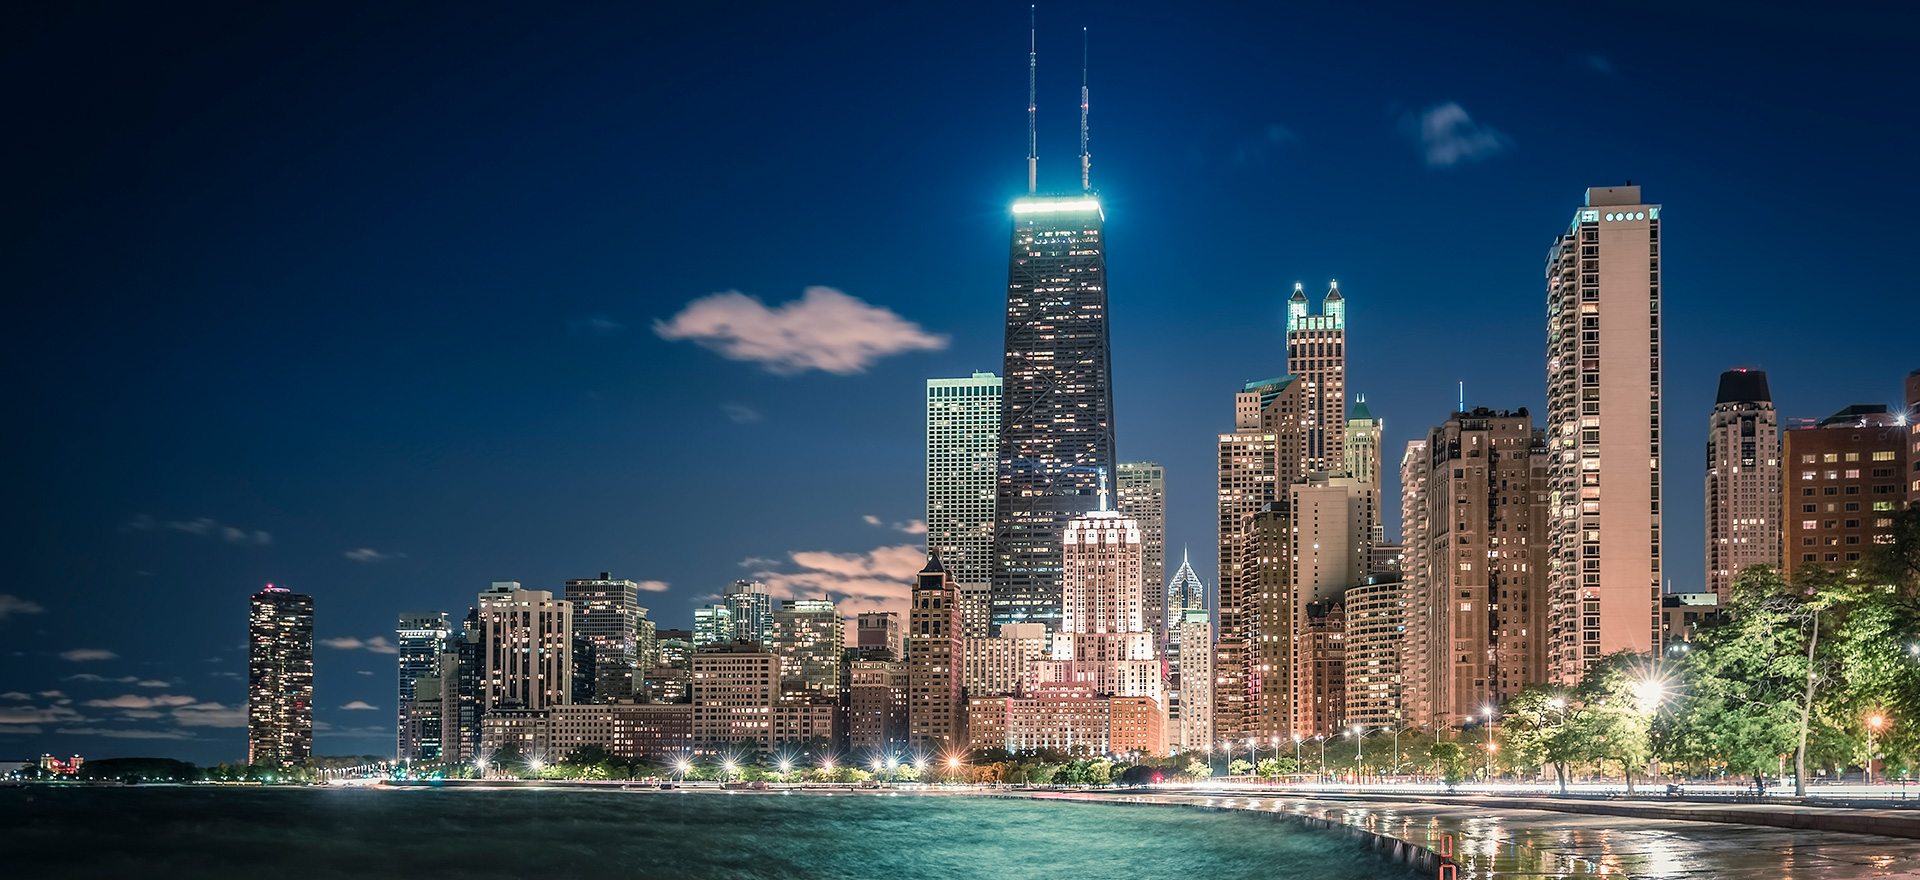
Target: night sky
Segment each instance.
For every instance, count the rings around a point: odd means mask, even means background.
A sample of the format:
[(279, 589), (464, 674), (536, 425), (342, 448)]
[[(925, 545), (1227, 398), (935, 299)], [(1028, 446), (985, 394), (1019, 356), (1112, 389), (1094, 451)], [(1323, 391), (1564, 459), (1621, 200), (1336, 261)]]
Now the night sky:
[[(873, 7), (472, 4), (339, 5), (51, 4), (10, 9), (0, 37), (5, 116), (6, 460), (0, 524), (12, 570), (0, 585), (0, 759), (71, 753), (243, 760), (246, 596), (271, 581), (317, 598), (317, 753), (392, 752), (396, 611), (467, 608), (490, 580), (544, 589), (605, 570), (648, 583), (654, 620), (677, 627), (726, 581), (756, 575), (793, 594), (832, 589), (854, 610), (899, 600), (921, 553), (924, 379), (999, 370), (1010, 198), (1024, 191), (1027, 8), (1022, 3)], [(1050, 2), (1039, 9), (1041, 189), (1074, 187), (1081, 26), (1091, 29), (1093, 179), (1107, 206), (1119, 456), (1168, 466), (1171, 545), (1213, 582), (1213, 451), (1240, 382), (1283, 374), (1282, 302), (1298, 279), (1315, 298), (1336, 277), (1349, 302), (1349, 383), (1386, 422), (1390, 473), (1406, 442), (1446, 417), (1464, 380), (1468, 405), (1544, 411), (1544, 256), (1589, 187), (1632, 181), (1665, 210), (1666, 563), (1674, 589), (1700, 585), (1703, 444), (1717, 373), (1735, 365), (1767, 368), (1784, 424), (1858, 403), (1894, 403), (1920, 356), (1912, 267), (1916, 71), (1912, 17), (1623, 1), (1602, 6), (1434, 4), (1372, 10)], [(1398, 534), (1397, 480), (1389, 481), (1388, 535)]]

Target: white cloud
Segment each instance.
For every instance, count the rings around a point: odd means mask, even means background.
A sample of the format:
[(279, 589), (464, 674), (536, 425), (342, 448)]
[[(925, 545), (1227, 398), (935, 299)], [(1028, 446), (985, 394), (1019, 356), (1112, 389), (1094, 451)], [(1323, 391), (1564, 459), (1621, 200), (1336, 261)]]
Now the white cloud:
[(37, 692), (37, 695), (43, 698), (60, 699), (66, 698), (68, 696), (62, 691), (54, 689), (52, 690), (45, 690)]
[(180, 706), (172, 710), (176, 722), (182, 726), (191, 727), (211, 727), (234, 728), (247, 726), (247, 712), (243, 709), (228, 709), (219, 703), (198, 703), (192, 705)]
[(774, 596), (782, 598), (815, 597), (826, 594), (838, 601), (844, 617), (867, 611), (898, 611), (904, 615), (911, 591), (913, 577), (926, 563), (925, 551), (915, 545), (898, 545), (879, 548), (865, 553), (837, 553), (817, 551), (798, 551), (789, 554), (790, 559), (800, 570), (791, 572), (768, 570), (754, 572), (754, 577), (767, 584)]
[(157, 707), (172, 707), (192, 705), (198, 701), (194, 697), (182, 695), (164, 694), (153, 696), (126, 694), (114, 698), (89, 700), (84, 704), (90, 707), (132, 709), (151, 709)]
[(863, 372), (868, 365), (885, 356), (916, 350), (942, 350), (948, 345), (948, 337), (930, 333), (886, 308), (874, 306), (830, 287), (807, 287), (802, 298), (770, 309), (758, 299), (735, 291), (717, 293), (691, 301), (669, 321), (654, 321), (654, 333), (666, 340), (691, 340), (730, 359), (755, 362), (777, 375), (791, 375), (814, 369), (842, 375)]
[(140, 680), (135, 682), (136, 686), (150, 688), (159, 688), (168, 687), (170, 683), (163, 680)]
[(383, 553), (367, 546), (346, 551), (342, 554), (347, 558), (354, 561), (372, 563), (398, 558), (406, 558), (406, 553)]
[(45, 611), (44, 607), (35, 602), (21, 598), (12, 594), (0, 593), (0, 621), (16, 614), (39, 614)]
[(9, 725), (26, 725), (44, 723), (67, 723), (85, 721), (85, 718), (71, 708), (59, 706), (41, 708), (27, 707), (8, 707), (0, 708), (0, 730)]
[(357, 674), (364, 676), (371, 676), (375, 674), (371, 671), (365, 670), (358, 670)]
[(751, 556), (741, 560), (738, 564), (740, 567), (749, 569), (762, 568), (779, 564), (780, 560), (769, 558)]
[(568, 321), (569, 328), (577, 334), (600, 336), (609, 336), (617, 334), (624, 329), (624, 325), (604, 314), (596, 314), (583, 319)]
[(361, 700), (353, 700), (339, 708), (346, 710), (360, 711), (377, 710), (379, 707)]
[(868, 525), (877, 526), (881, 525), (882, 521), (879, 517), (869, 514), (862, 517), (863, 521), (867, 523)]
[(1417, 115), (1407, 114), (1401, 117), (1399, 124), (1402, 133), (1414, 139), (1422, 148), (1428, 167), (1447, 167), (1463, 161), (1487, 158), (1508, 149), (1512, 143), (1510, 138), (1489, 126), (1476, 123), (1458, 103), (1449, 102), (1432, 107)]
[(747, 424), (760, 421), (763, 417), (761, 413), (747, 405), (735, 403), (722, 403), (721, 408), (727, 418), (737, 424)]
[(663, 592), (669, 589), (669, 583), (661, 580), (643, 580), (636, 582), (637, 589), (646, 592)]
[(8, 725), (0, 724), (0, 736), (7, 735), (22, 735), (39, 734), (43, 732), (42, 728), (36, 725)]
[(893, 527), (897, 530), (907, 534), (925, 534), (928, 530), (925, 522), (921, 520), (915, 519), (904, 523), (895, 523)]
[(14, 691), (0, 693), (0, 699), (17, 700), (31, 700), (31, 695), (22, 692)]
[(241, 545), (264, 546), (272, 543), (272, 536), (266, 531), (245, 529), (232, 526), (226, 526), (210, 518), (200, 517), (189, 520), (158, 521), (146, 514), (139, 514), (124, 526), (122, 530), (135, 531), (169, 530), (201, 537), (215, 537), (232, 544)]
[(377, 636), (364, 640), (353, 637), (338, 637), (319, 640), (321, 645), (342, 650), (366, 650), (374, 653), (387, 654), (398, 654), (398, 647), (383, 637)]
[(110, 738), (133, 739), (157, 739), (180, 740), (198, 738), (188, 731), (99, 728), (62, 728), (56, 732), (63, 735), (84, 736), (96, 736)]
[(80, 648), (62, 652), (59, 656), (71, 662), (79, 662), (98, 661), (118, 659), (119, 655), (111, 650), (88, 648)]

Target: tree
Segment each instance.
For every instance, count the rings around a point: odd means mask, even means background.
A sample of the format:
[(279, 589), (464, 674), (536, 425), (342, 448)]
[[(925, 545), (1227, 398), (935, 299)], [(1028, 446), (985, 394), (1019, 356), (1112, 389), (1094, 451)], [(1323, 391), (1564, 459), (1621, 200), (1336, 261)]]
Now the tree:
[(1229, 766), (1228, 776), (1242, 776), (1250, 774), (1254, 766), (1248, 760), (1242, 759), (1233, 759)]
[(1183, 774), (1188, 778), (1195, 781), (1205, 780), (1211, 776), (1212, 772), (1210, 765), (1198, 759), (1191, 759), (1187, 765)]
[(1582, 758), (1582, 749), (1569, 722), (1575, 708), (1572, 692), (1567, 688), (1551, 685), (1531, 685), (1506, 703), (1502, 713), (1502, 740), (1512, 761), (1553, 767), (1561, 793), (1567, 794), (1568, 765)]
[(1920, 591), (1920, 505), (1910, 505), (1907, 509), (1891, 513), (1891, 526), (1885, 531), (1885, 538), (1875, 545), (1869, 559), (1871, 570), (1878, 580), (1897, 587), (1900, 593), (1910, 598)]
[(1628, 794), (1634, 793), (1634, 769), (1644, 767), (1651, 758), (1650, 723), (1665, 686), (1664, 678), (1647, 656), (1619, 651), (1593, 664), (1574, 693), (1578, 706), (1565, 730), (1555, 739), (1572, 738), (1583, 748), (1586, 758), (1602, 764), (1609, 759), (1621, 762)]
[(1428, 751), (1428, 755), (1436, 767), (1436, 775), (1441, 776), (1449, 788), (1466, 779), (1468, 772), (1468, 764), (1465, 750), (1456, 742), (1435, 742)]

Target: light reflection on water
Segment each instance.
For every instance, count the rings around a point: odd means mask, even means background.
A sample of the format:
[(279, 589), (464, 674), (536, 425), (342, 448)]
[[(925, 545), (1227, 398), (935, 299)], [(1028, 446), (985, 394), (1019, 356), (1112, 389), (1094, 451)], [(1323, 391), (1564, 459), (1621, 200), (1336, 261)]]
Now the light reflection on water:
[(1210, 811), (958, 796), (795, 795), (697, 792), (636, 792), (541, 789), (497, 790), (242, 789), (198, 786), (173, 788), (0, 790), (0, 820), (8, 878), (257, 878), (278, 873), (305, 878), (592, 876), (596, 878), (948, 880), (1182, 877), (1216, 880), (1354, 880), (1408, 875), (1354, 840), (1282, 822)]

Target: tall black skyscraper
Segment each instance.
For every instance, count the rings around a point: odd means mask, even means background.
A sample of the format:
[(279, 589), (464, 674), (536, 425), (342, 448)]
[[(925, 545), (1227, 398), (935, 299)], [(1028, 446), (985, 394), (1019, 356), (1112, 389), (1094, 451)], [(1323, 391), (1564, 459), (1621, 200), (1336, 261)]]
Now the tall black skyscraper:
[(314, 605), (312, 597), (269, 585), (250, 598), (249, 635), (249, 763), (282, 766), (297, 764), (311, 756), (313, 727), (312, 708), (313, 684), (313, 621)]
[(1101, 470), (1112, 476), (1116, 462), (1102, 209), (1095, 196), (1085, 194), (1067, 197), (1028, 196), (1015, 201), (1008, 285), (1002, 412), (991, 580), (991, 621), (996, 630), (1003, 623), (1040, 622), (1057, 629), (1061, 614), (1061, 540), (1068, 521), (1097, 509)]

